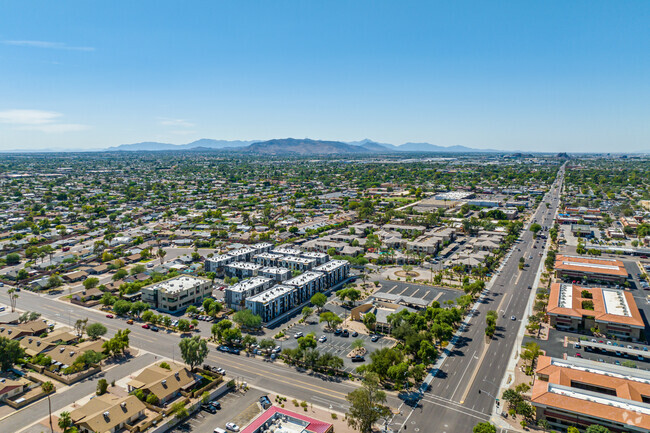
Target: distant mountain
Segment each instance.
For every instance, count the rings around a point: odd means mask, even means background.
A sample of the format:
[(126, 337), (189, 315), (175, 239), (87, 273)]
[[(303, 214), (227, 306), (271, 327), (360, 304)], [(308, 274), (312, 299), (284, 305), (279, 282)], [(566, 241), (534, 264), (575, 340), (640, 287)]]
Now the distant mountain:
[(435, 145), (428, 143), (418, 143), (408, 142), (396, 147), (397, 151), (418, 152), (429, 152), (458, 153), (481, 152), (497, 152), (499, 151), (488, 149), (479, 149), (471, 148), (463, 146), (450, 146), (448, 147)]
[(369, 139), (349, 142), (303, 139), (286, 138), (263, 141), (244, 141), (238, 140), (232, 141), (208, 139), (202, 139), (185, 144), (175, 144), (155, 142), (145, 142), (129, 144), (124, 144), (106, 149), (108, 151), (156, 151), (197, 150), (206, 151), (215, 150), (234, 151), (242, 153), (277, 155), (342, 154), (371, 153), (380, 154), (384, 153), (407, 152), (463, 153), (480, 152), (499, 152), (495, 150), (476, 149), (463, 146), (453, 146), (447, 147), (434, 145), (429, 143), (407, 143), (397, 146), (391, 144), (375, 142)]
[(145, 142), (129, 144), (124, 144), (106, 149), (109, 151), (157, 151), (180, 150), (188, 150), (197, 148), (214, 149), (218, 149), (242, 147), (248, 146), (256, 141), (244, 141), (238, 140), (232, 141), (208, 139), (201, 139), (190, 143), (177, 145), (168, 143), (152, 142)]
[(276, 139), (254, 143), (239, 150), (249, 153), (271, 155), (286, 155), (335, 154), (364, 153), (372, 153), (374, 152), (364, 147), (336, 141), (330, 141), (306, 139), (299, 139), (288, 138), (284, 139)]
[(347, 142), (347, 144), (362, 147), (370, 151), (377, 152), (393, 152), (397, 150), (397, 146), (391, 144), (385, 143), (380, 143), (373, 141), (369, 139), (365, 139), (360, 141)]

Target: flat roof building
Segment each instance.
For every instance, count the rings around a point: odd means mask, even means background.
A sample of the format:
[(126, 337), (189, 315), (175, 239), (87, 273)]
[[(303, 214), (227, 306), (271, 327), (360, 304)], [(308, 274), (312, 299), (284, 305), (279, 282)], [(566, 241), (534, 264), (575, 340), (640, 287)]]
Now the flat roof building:
[(272, 426), (276, 426), (276, 431), (291, 433), (333, 433), (333, 424), (322, 421), (275, 406), (271, 406), (251, 422), (248, 426), (243, 429), (241, 433), (263, 433)]
[(266, 267), (261, 269), (258, 273), (259, 276), (270, 278), (274, 280), (279, 283), (287, 280), (291, 278), (292, 274), (290, 270), (286, 268), (276, 267)]
[(297, 289), (296, 299), (298, 304), (306, 302), (317, 292), (323, 291), (329, 287), (326, 284), (325, 274), (318, 272), (306, 272), (285, 282), (285, 285), (291, 286)]
[(287, 312), (299, 304), (296, 297), (297, 293), (297, 288), (293, 286), (281, 285), (276, 285), (270, 289), (260, 293), (245, 300), (246, 309), (251, 310), (253, 314), (259, 315), (264, 323), (267, 323)]
[(571, 425), (583, 429), (593, 424), (602, 425), (614, 433), (625, 432), (646, 432), (650, 430), (650, 373), (647, 371), (571, 357), (564, 359), (540, 356), (537, 362), (536, 377), (532, 392), (531, 403), (535, 407), (538, 420), (546, 419), (552, 427), (564, 431)]
[(253, 261), (257, 264), (264, 266), (278, 266), (278, 261), (286, 256), (279, 254), (267, 252), (262, 253), (258, 254), (253, 257)]
[(142, 300), (154, 308), (163, 311), (171, 313), (185, 310), (190, 305), (200, 302), (206, 297), (211, 295), (211, 284), (209, 280), (202, 278), (191, 276), (183, 275), (141, 288)]
[(264, 266), (254, 263), (237, 261), (226, 265), (225, 274), (230, 277), (236, 277), (240, 279), (250, 278), (258, 275), (258, 271)]
[(240, 310), (244, 307), (246, 299), (269, 289), (274, 284), (274, 280), (270, 278), (261, 276), (257, 276), (240, 282), (225, 289), (225, 302), (228, 307), (236, 310)]
[(309, 270), (316, 266), (316, 259), (292, 256), (288, 256), (282, 258), (278, 260), (277, 265), (289, 269), (293, 271), (297, 271), (304, 272)]
[(561, 255), (557, 254), (555, 262), (555, 268), (557, 277), (567, 280), (584, 280), (622, 283), (627, 279), (628, 274), (622, 261), (613, 259), (587, 258), (577, 256)]
[(314, 272), (319, 272), (324, 274), (325, 284), (326, 289), (329, 289), (347, 278), (349, 274), (350, 266), (348, 260), (332, 260), (313, 269)]
[(308, 259), (312, 259), (316, 261), (316, 266), (322, 265), (330, 260), (330, 258), (328, 254), (320, 252), (315, 252), (309, 251), (307, 252), (301, 252), (300, 256)]
[(222, 255), (216, 255), (210, 258), (207, 258), (205, 262), (205, 272), (215, 272), (218, 276), (222, 276), (224, 273), (226, 265), (227, 265), (235, 261), (235, 257), (228, 254)]
[(638, 340), (644, 328), (644, 323), (636, 304), (632, 293), (614, 289), (604, 288), (592, 288), (563, 283), (553, 283), (551, 287), (547, 311), (550, 321), (550, 325), (559, 329), (586, 330), (597, 327), (601, 333), (614, 335), (618, 337)]

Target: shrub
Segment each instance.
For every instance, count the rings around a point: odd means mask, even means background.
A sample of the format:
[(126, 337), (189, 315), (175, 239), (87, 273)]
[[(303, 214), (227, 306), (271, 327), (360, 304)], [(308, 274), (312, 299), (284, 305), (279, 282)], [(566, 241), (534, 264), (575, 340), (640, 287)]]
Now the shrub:
[(162, 362), (159, 366), (162, 368), (166, 369), (167, 370), (171, 370), (171, 369), (170, 365), (166, 362)]

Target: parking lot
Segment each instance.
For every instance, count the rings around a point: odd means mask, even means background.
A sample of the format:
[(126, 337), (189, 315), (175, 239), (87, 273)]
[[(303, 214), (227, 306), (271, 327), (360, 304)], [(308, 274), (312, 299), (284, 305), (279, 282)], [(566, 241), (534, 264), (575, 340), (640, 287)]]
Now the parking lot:
[(175, 433), (183, 433), (187, 432), (200, 433), (212, 433), (217, 426), (224, 429), (227, 422), (234, 422), (241, 428), (250, 422), (257, 414), (261, 413), (261, 409), (257, 403), (261, 396), (266, 395), (265, 392), (251, 388), (246, 393), (236, 392), (231, 392), (223, 396), (217, 400), (221, 403), (221, 409), (215, 414), (211, 414), (204, 410), (200, 410), (186, 421), (169, 431)]
[(318, 342), (317, 350), (322, 353), (330, 353), (343, 359), (344, 361), (344, 371), (351, 372), (364, 362), (352, 362), (350, 358), (347, 358), (347, 354), (352, 350), (353, 343), (358, 339), (362, 340), (367, 351), (365, 358), (366, 364), (370, 359), (368, 355), (374, 351), (381, 348), (393, 345), (394, 341), (388, 338), (382, 337), (376, 342), (371, 342), (371, 336), (366, 334), (361, 333), (356, 337), (352, 337), (351, 333), (349, 337), (338, 336), (329, 330), (325, 331), (326, 323), (316, 323), (315, 322), (298, 324), (291, 327), (290, 332), (289, 339), (280, 343), (282, 348), (296, 348), (298, 345), (297, 339), (293, 337), (295, 333), (301, 332), (305, 335), (313, 332), (317, 339), (323, 335), (327, 337), (327, 341), (322, 343)]
[(441, 304), (448, 300), (455, 299), (464, 294), (464, 293), (458, 290), (438, 288), (439, 287), (428, 286), (401, 281), (385, 280), (380, 281), (382, 289), (375, 294), (386, 293), (423, 299), (429, 302), (437, 301)]
[[(540, 345), (540, 348), (546, 352), (547, 356), (559, 358), (563, 358), (565, 353), (569, 356), (576, 357), (576, 356), (593, 361), (602, 362), (616, 365), (620, 365), (625, 361), (630, 361), (634, 363), (637, 369), (650, 370), (650, 357), (640, 360), (633, 356), (621, 354), (621, 356), (616, 356), (614, 352), (615, 348), (613, 346), (611, 351), (604, 352), (597, 350), (587, 350), (581, 343), (579, 349), (574, 346), (577, 341), (582, 337), (586, 337), (590, 342), (593, 337), (581, 334), (551, 329), (548, 340), (537, 340), (529, 337), (525, 337), (524, 344), (529, 341), (533, 341)], [(637, 343), (617, 342), (620, 344), (630, 345), (641, 350), (646, 346), (650, 352), (650, 346), (645, 344)], [(566, 347), (564, 345), (565, 337), (569, 338), (569, 342)], [(605, 339), (597, 339), (597, 341), (609, 341)]]

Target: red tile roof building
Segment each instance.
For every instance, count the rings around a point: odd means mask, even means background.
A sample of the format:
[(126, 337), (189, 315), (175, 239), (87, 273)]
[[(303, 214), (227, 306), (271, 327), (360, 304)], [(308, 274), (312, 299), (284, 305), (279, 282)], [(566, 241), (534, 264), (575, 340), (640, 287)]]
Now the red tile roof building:
[(531, 402), (536, 409), (537, 419), (546, 419), (553, 429), (560, 429), (564, 431), (571, 425), (583, 429), (593, 424), (605, 426), (613, 433), (629, 432), (627, 433), (650, 432), (650, 372), (641, 370), (570, 357), (566, 360), (544, 356), (540, 356), (537, 363), (536, 377), (532, 392)]
[(586, 330), (597, 328), (604, 334), (610, 334), (625, 338), (639, 339), (641, 332), (644, 328), (644, 323), (632, 294), (621, 290), (602, 288), (594, 288), (582, 287), (574, 284), (554, 283), (551, 287), (547, 311), (550, 321), (550, 325), (559, 329)]
[(622, 261), (613, 259), (588, 258), (576, 256), (560, 255), (556, 255), (555, 268), (557, 277), (567, 280), (575, 280), (579, 281), (584, 279), (594, 281), (623, 283), (628, 278), (628, 273)]

